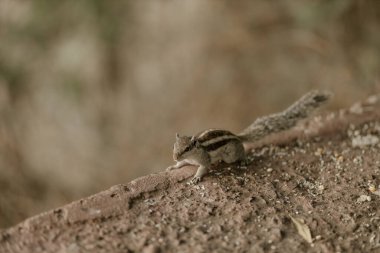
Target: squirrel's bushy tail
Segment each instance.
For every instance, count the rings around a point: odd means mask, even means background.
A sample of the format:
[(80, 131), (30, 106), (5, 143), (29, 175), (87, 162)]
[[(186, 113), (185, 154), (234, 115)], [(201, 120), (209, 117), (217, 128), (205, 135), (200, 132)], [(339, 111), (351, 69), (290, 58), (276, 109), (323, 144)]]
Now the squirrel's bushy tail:
[(253, 142), (258, 140), (270, 134), (284, 130), (286, 130), (296, 125), (298, 121), (305, 118), (315, 109), (319, 107), (327, 101), (331, 96), (331, 92), (321, 91), (315, 91), (310, 92), (306, 94), (285, 110), (282, 112), (259, 118), (254, 121), (251, 125), (238, 135), (244, 142)]

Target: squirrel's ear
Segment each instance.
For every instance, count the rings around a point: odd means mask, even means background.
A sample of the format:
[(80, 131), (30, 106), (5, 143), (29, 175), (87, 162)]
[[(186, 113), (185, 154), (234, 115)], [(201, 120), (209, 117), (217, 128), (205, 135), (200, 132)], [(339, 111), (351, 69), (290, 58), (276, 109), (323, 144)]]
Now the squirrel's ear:
[(179, 139), (180, 137), (178, 133), (176, 133), (176, 139)]
[(199, 147), (199, 143), (196, 137), (194, 136), (191, 137), (191, 142), (194, 146)]
[(199, 143), (198, 142), (196, 137), (194, 136), (192, 136), (191, 139), (191, 143), (196, 146), (198, 146)]

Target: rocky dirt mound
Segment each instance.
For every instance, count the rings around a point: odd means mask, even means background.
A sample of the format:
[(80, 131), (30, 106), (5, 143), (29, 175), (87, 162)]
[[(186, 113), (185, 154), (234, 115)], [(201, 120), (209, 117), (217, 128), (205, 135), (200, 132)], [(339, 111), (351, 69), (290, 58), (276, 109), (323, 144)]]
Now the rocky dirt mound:
[(380, 252), (380, 151), (380, 112), (376, 97), (364, 103), (353, 106), (350, 110), (315, 118), (302, 127), (271, 139), (272, 144), (254, 148), (251, 154), (253, 161), (248, 167), (233, 166), (229, 168), (216, 169), (204, 178), (202, 182), (195, 186), (187, 184), (196, 169), (189, 166), (176, 171), (159, 173), (140, 178), (124, 185), (117, 185), (105, 191), (27, 220), (0, 233), (0, 252), (196, 252), (372, 252)]

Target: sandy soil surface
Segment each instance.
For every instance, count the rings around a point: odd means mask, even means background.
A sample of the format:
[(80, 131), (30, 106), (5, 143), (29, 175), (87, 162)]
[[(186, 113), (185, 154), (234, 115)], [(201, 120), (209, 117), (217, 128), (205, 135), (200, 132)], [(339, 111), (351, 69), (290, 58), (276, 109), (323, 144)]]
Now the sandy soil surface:
[(286, 134), (272, 137), (269, 144), (254, 148), (251, 153), (252, 163), (246, 167), (215, 168), (200, 184), (194, 186), (187, 183), (196, 170), (192, 167), (185, 167), (179, 170), (149, 175), (122, 185), (117, 185), (105, 191), (31, 218), (11, 228), (0, 232), (0, 252), (287, 252), (380, 252), (380, 140), (380, 112), (377, 99), (373, 98), (362, 104), (355, 105), (349, 110), (312, 119), (305, 125)]

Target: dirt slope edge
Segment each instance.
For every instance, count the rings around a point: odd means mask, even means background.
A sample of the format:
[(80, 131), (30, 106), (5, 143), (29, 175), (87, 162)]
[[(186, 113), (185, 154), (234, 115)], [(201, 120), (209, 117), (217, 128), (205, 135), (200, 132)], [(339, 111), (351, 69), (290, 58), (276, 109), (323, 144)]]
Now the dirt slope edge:
[[(224, 252), (277, 252), (280, 248), (282, 252), (335, 252), (344, 251), (351, 252), (380, 250), (380, 214), (378, 209), (380, 197), (375, 194), (380, 182), (380, 163), (378, 143), (352, 148), (352, 139), (361, 136), (379, 136), (380, 129), (378, 97), (373, 97), (362, 103), (357, 104), (348, 110), (314, 118), (292, 131), (271, 137), (256, 145), (253, 154), (254, 162), (247, 168), (229, 168), (212, 172), (198, 186), (189, 186), (185, 181), (195, 173), (195, 167), (186, 167), (176, 171), (154, 174), (139, 178), (129, 183), (114, 186), (105, 191), (33, 217), (11, 228), (0, 232), (0, 252), (209, 252), (213, 251)], [(311, 231), (312, 243), (307, 242), (297, 231), (290, 217), (304, 221), (305, 226)], [(267, 143), (279, 144), (274, 146)]]

